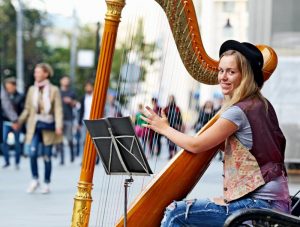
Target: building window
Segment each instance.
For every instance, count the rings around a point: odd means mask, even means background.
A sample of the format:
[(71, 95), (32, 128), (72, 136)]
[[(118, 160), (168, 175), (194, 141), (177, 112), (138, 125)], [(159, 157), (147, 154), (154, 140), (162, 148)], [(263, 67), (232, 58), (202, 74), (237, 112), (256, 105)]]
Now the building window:
[(227, 2), (223, 2), (223, 10), (224, 12), (228, 12), (229, 13), (234, 12), (235, 2), (231, 1), (225, 1)]
[(225, 25), (224, 24), (223, 31), (223, 35), (225, 38), (229, 38), (233, 37), (233, 28), (231, 24), (230, 19), (228, 18)]

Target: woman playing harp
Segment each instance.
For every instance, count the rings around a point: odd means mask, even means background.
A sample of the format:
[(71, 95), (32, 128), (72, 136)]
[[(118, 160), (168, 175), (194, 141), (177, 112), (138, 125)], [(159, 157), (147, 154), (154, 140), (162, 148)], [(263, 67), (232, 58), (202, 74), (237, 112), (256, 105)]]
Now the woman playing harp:
[(275, 111), (270, 103), (263, 96), (260, 91), (264, 81), (262, 70), (263, 62), (263, 57), (259, 49), (250, 43), (242, 43), (232, 40), (228, 40), (222, 44), (219, 54), (218, 81), (225, 98), (225, 102), (220, 112), (220, 118), (209, 128), (197, 137), (192, 137), (175, 130), (169, 126), (166, 115), (162, 112), (162, 117), (158, 116), (151, 108), (147, 107), (144, 119), (147, 123), (145, 126), (165, 136), (187, 151), (202, 155), (208, 150), (225, 141), (224, 158), (224, 197), (211, 200), (198, 199), (189, 201), (172, 202), (167, 208), (161, 226), (222, 226), (229, 215), (235, 211), (244, 208), (269, 208), (288, 213), (290, 212), (290, 202), (286, 171), (284, 165), (285, 138), (280, 129)]

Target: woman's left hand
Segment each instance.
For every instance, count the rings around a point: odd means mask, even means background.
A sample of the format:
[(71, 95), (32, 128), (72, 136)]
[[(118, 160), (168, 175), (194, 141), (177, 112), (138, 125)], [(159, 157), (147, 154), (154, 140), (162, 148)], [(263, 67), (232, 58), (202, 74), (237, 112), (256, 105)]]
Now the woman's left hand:
[(144, 116), (141, 116), (142, 119), (148, 123), (149, 124), (144, 124), (141, 126), (148, 128), (149, 128), (159, 133), (164, 135), (164, 133), (169, 127), (168, 119), (165, 114), (163, 110), (161, 110), (161, 116), (163, 117), (158, 116), (149, 106), (146, 106), (146, 108), (148, 112), (143, 112)]

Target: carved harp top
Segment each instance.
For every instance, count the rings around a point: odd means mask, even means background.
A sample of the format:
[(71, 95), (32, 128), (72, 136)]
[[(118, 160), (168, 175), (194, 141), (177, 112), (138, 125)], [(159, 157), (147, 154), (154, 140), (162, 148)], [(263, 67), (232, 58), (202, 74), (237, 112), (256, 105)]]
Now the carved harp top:
[[(164, 10), (168, 19), (173, 36), (182, 61), (190, 75), (199, 82), (211, 85), (217, 84), (218, 62), (207, 55), (202, 42), (200, 32), (194, 7), (192, 0), (155, 0)], [(263, 55), (264, 59), (263, 73), (265, 82), (271, 75), (277, 66), (277, 56), (275, 52), (272, 48), (265, 45), (257, 45)]]

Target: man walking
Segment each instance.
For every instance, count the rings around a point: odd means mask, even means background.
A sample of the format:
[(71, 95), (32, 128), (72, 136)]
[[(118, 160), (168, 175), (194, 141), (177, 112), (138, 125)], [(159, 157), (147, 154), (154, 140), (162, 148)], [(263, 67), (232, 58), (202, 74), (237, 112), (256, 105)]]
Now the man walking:
[(16, 86), (16, 79), (13, 77), (9, 77), (4, 80), (4, 89), (1, 89), (1, 101), (2, 99), (1, 105), (3, 124), (3, 152), (5, 163), (3, 167), (4, 168), (10, 167), (9, 154), (8, 136), (11, 131), (14, 135), (15, 143), (15, 161), (16, 169), (19, 169), (20, 157), (22, 150), (20, 139), (20, 132), (16, 129), (15, 124), (17, 122), (18, 118), (24, 107), (24, 96), (17, 91)]
[[(76, 97), (74, 92), (70, 87), (71, 79), (67, 76), (63, 76), (60, 81), (60, 91), (62, 100), (63, 110), (63, 134), (64, 136), (67, 140), (70, 151), (70, 161), (73, 162), (74, 160), (74, 155), (73, 134), (73, 122), (74, 118), (73, 109), (76, 104)], [(63, 143), (59, 143), (57, 147), (57, 152), (61, 154), (61, 159), (60, 164), (64, 166), (64, 148)]]

